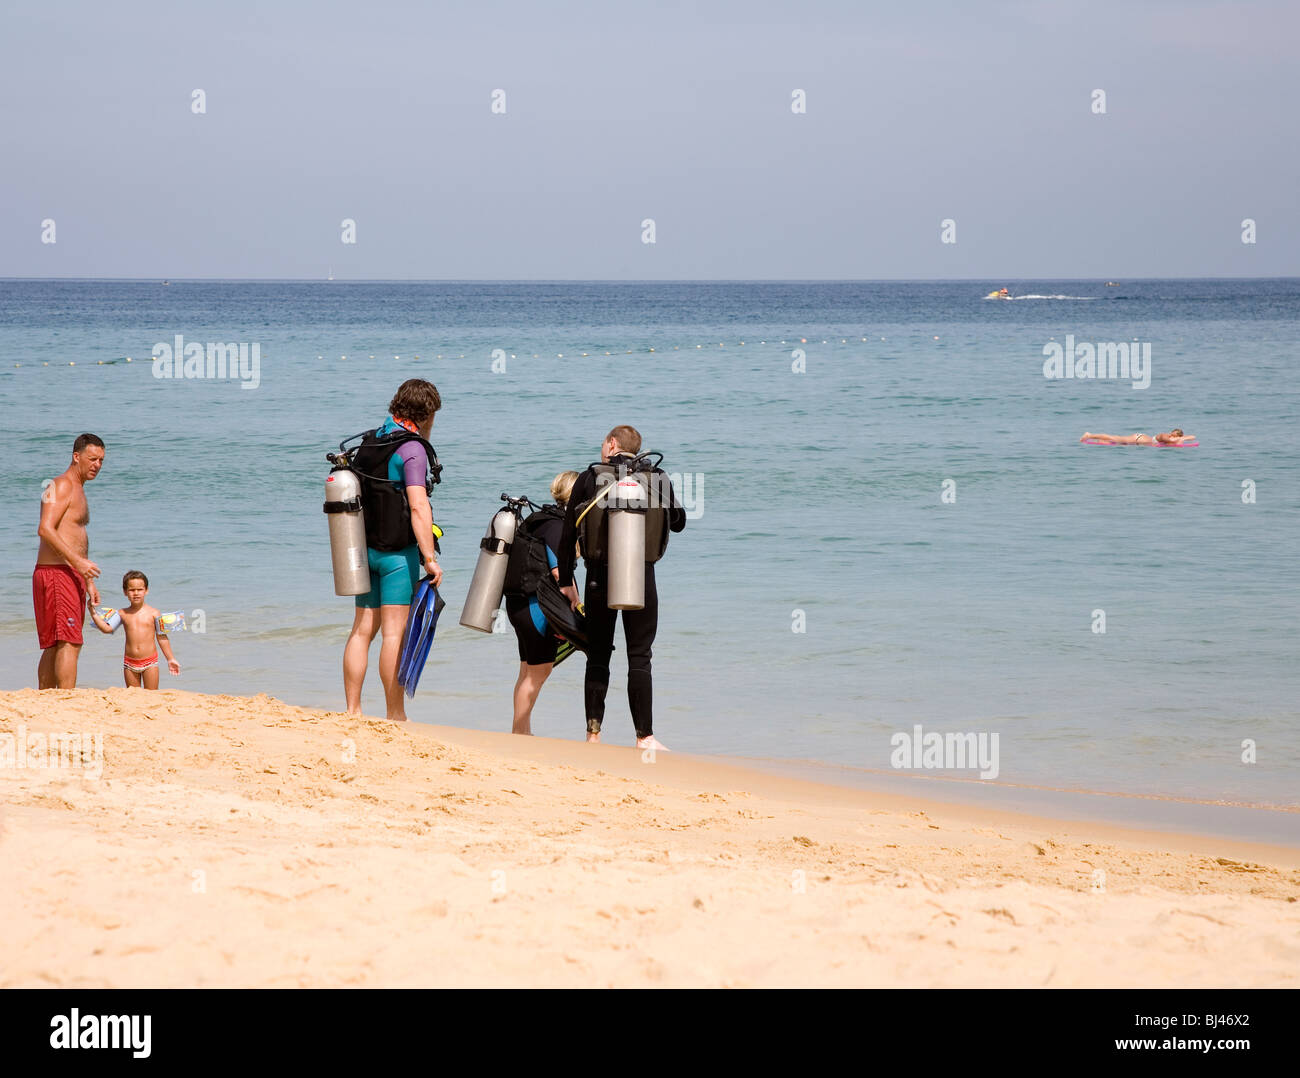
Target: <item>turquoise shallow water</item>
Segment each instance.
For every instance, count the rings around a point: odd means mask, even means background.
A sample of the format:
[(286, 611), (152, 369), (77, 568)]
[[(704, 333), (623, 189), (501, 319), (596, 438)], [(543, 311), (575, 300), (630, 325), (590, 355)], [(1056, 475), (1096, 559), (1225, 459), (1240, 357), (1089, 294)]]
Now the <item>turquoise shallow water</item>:
[[(632, 422), (673, 472), (702, 476), (700, 515), (673, 541), (659, 574), (663, 613), (655, 655), (657, 733), (675, 749), (889, 770), (893, 734), (924, 730), (999, 733), (1001, 781), (1265, 804), (1300, 804), (1296, 458), (1300, 281), (1007, 282), (1018, 302), (984, 301), (992, 282), (632, 283), (0, 282), (0, 472), (12, 509), (0, 518), (0, 687), (33, 685), (37, 652), (29, 600), (40, 482), (65, 468), (73, 436), (92, 429), (109, 443), (105, 470), (90, 487), (92, 548), (111, 593), (126, 568), (148, 572), (156, 606), (204, 611), (206, 632), (176, 637), (184, 689), (268, 693), (305, 705), (341, 706), (340, 655), (352, 604), (333, 596), (321, 492), (327, 449), (380, 419), (393, 388), (414, 374), (436, 381), (445, 400), (432, 435), (446, 470), (434, 502), (445, 545), (447, 612), (412, 717), (506, 730), (516, 661), (513, 636), (483, 637), (455, 625), (482, 531), (501, 490), (541, 497), (555, 471), (587, 464), (611, 424)], [(179, 333), (187, 340), (259, 343), (261, 384), (154, 378), (149, 350)], [(1074, 339), (1151, 343), (1151, 383), (1043, 378), (1044, 344)], [(551, 736), (581, 736), (580, 661), (572, 661), (543, 692), (533, 729)], [(1082, 431), (1153, 432), (1177, 425), (1201, 437), (1199, 450), (1080, 447)], [(84, 652), (82, 684), (118, 684), (121, 642), (93, 636)], [(606, 729), (615, 742), (632, 739), (624, 696), (612, 689)], [(383, 710), (373, 669), (365, 703)], [(1256, 763), (1241, 762), (1244, 739), (1255, 742)]]

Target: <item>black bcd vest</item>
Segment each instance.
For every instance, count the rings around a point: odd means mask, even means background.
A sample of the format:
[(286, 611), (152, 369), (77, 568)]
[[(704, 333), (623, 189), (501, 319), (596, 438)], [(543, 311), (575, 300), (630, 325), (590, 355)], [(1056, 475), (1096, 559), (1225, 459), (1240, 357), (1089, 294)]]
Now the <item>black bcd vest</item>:
[(418, 434), (402, 429), (377, 437), (374, 430), (363, 432), (361, 444), (349, 453), (349, 463), (360, 479), (362, 487), (362, 510), (368, 547), (385, 552), (399, 551), (417, 543), (410, 521), (410, 509), (404, 485), (394, 486), (394, 482), (387, 478), (389, 463), (393, 454), (404, 444), (417, 440), (425, 450), (434, 473), (426, 478), (425, 486), (430, 495), (442, 468), (436, 464), (436, 453), (431, 444)]
[(545, 542), (540, 533), (540, 526), (548, 520), (563, 520), (565, 512), (556, 505), (547, 505), (532, 513), (518, 524), (510, 550), (504, 581), (504, 591), (506, 595), (533, 596), (541, 580), (550, 570)]
[(606, 562), (608, 557), (608, 498), (604, 490), (624, 477), (634, 478), (645, 487), (649, 495), (649, 507), (646, 511), (646, 542), (645, 561), (650, 564), (658, 562), (666, 551), (670, 530), (668, 526), (668, 477), (661, 469), (642, 464), (640, 458), (630, 467), (625, 464), (596, 463), (589, 466), (596, 479), (596, 492), (592, 499), (579, 507), (579, 515), (590, 506), (578, 529), (579, 544), (584, 560), (592, 562)]

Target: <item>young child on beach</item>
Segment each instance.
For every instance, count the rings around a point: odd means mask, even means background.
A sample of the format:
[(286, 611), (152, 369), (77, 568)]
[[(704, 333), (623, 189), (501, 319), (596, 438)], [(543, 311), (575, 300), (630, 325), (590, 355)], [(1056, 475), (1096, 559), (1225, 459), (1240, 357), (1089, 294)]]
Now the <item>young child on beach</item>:
[[(167, 660), (169, 673), (179, 675), (181, 667), (173, 654), (167, 634), (159, 629), (156, 620), (161, 612), (144, 603), (149, 587), (147, 577), (141, 571), (130, 571), (124, 575), (122, 583), (123, 592), (131, 605), (117, 612), (126, 633), (123, 673), (126, 686), (157, 690), (159, 682), (158, 653), (159, 647)], [(90, 609), (92, 620), (101, 632), (110, 634), (115, 630), (92, 605)]]

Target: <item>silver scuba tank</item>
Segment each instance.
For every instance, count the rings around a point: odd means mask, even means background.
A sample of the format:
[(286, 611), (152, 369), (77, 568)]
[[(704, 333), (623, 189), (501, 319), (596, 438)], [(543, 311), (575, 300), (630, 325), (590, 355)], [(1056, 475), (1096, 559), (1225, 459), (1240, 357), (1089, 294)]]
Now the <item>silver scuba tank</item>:
[(480, 544), (480, 552), (459, 623), (463, 626), (486, 633), (493, 632), (493, 619), (502, 602), (506, 570), (518, 520), (517, 510), (508, 504), (494, 515)]
[(359, 477), (344, 463), (337, 463), (326, 479), (324, 511), (327, 515), (332, 556), (335, 594), (341, 596), (353, 596), (367, 593), (371, 586), (364, 520), (361, 508), (361, 487)]
[(641, 610), (645, 604), (646, 525), (649, 500), (647, 486), (636, 476), (626, 475), (617, 481), (616, 489), (609, 497), (607, 509), (608, 531), (608, 546), (607, 607), (613, 610)]

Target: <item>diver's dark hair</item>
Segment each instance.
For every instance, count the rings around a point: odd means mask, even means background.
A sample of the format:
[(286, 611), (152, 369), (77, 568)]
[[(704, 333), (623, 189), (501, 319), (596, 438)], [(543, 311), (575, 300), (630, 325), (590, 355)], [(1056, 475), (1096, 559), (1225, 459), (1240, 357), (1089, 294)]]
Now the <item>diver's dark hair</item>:
[(128, 584), (131, 580), (138, 579), (144, 583), (146, 590), (149, 588), (149, 582), (147, 576), (141, 571), (132, 570), (125, 573), (122, 579), (122, 585), (124, 593)]
[(439, 392), (433, 384), (423, 379), (408, 379), (398, 389), (388, 406), (389, 413), (394, 417), (407, 420), (421, 426), (432, 417), (441, 407), (441, 400)]
[(641, 448), (642, 440), (640, 433), (633, 427), (626, 425), (620, 425), (613, 428), (607, 436), (607, 440), (612, 438), (623, 452), (630, 454), (638, 454)]
[(90, 433), (83, 433), (75, 439), (73, 449), (73, 453), (80, 453), (88, 446), (95, 446), (101, 448), (105, 448), (105, 444), (97, 435)]

